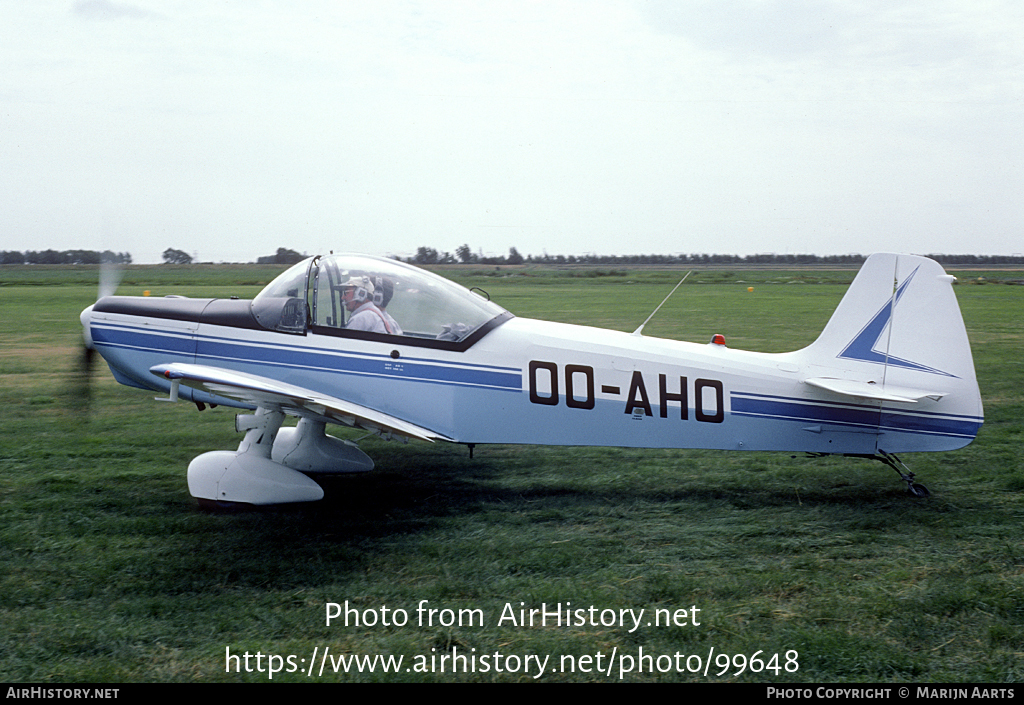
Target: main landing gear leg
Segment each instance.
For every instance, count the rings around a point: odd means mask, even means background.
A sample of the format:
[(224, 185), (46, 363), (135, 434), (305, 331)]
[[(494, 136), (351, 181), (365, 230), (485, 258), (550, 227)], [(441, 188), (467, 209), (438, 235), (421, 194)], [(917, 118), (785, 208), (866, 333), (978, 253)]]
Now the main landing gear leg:
[(899, 458), (894, 455), (879, 449), (878, 454), (874, 458), (884, 463), (896, 471), (907, 484), (907, 492), (914, 497), (925, 498), (930, 496), (929, 490), (923, 485), (913, 482), (915, 475)]

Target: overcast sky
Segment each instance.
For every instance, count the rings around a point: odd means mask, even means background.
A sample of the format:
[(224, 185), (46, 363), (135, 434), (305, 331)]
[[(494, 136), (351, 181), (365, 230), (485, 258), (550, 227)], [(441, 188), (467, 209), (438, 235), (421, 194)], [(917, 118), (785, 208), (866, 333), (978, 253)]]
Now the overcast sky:
[(156, 262), (169, 246), (210, 261), (250, 261), (283, 246), (311, 254), (329, 250), (408, 255), (422, 245), (450, 251), (465, 243), (486, 254), (524, 254), (763, 253), (867, 254), (876, 251), (1006, 254), (1024, 253), (1024, 4), (1016, 0), (802, 0), (364, 1), (0, 0), (0, 250), (103, 249), (131, 252), (136, 262)]

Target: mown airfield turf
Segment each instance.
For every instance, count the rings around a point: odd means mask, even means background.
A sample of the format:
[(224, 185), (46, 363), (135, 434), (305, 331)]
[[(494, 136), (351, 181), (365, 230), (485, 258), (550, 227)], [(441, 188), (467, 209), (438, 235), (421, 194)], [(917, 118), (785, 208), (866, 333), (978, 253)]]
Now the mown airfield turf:
[[(645, 673), (625, 673), (624, 680), (799, 682), (1010, 682), (1024, 678), (1024, 460), (1024, 287), (1000, 283), (1022, 278), (1020, 272), (961, 272), (956, 290), (970, 334), (987, 420), (974, 444), (955, 452), (904, 457), (933, 495), (926, 501), (910, 498), (893, 470), (866, 460), (794, 458), (789, 454), (504, 446), (477, 447), (474, 459), (459, 445), (360, 441), (378, 465), (373, 474), (328, 480), (324, 502), (292, 508), (216, 514), (201, 511), (186, 490), (185, 467), (200, 452), (237, 447), (231, 410), (156, 403), (149, 392), (118, 386), (100, 362), (87, 399), (78, 365), (79, 312), (95, 298), (96, 268), (1, 267), (0, 289), (0, 682), (267, 681), (269, 657), (294, 655), (295, 672), (275, 673), (273, 681), (532, 681), (525, 656), (550, 657), (542, 681), (617, 681), (623, 656), (652, 655)], [(801, 347), (816, 338), (855, 271), (708, 270), (695, 272), (645, 329), (645, 334), (704, 342), (720, 331), (732, 347), (775, 352)], [(517, 315), (632, 330), (654, 309), (683, 272), (621, 268), (535, 269), (449, 268), (445, 275), (480, 288)], [(130, 267), (118, 293), (250, 297), (281, 268), (248, 266)], [(568, 602), (575, 608), (646, 610), (642, 628), (499, 625), (505, 606), (534, 608)], [(309, 661), (327, 647), (331, 655), (403, 655), (402, 672), (305, 674)], [(404, 626), (326, 626), (324, 604), (347, 602), (370, 616), (405, 609), (411, 620)], [(484, 624), (417, 626), (416, 606), (423, 600), (433, 609), (478, 610)], [(441, 655), (492, 656), (488, 672), (440, 673)], [(654, 609), (691, 610), (700, 625), (645, 626)], [(252, 654), (252, 672), (225, 672), (227, 651)]]

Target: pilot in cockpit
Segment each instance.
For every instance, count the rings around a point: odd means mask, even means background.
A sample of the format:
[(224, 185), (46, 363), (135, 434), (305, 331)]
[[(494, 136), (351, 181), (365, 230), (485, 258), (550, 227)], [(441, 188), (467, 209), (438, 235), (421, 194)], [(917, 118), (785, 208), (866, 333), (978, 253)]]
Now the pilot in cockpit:
[(375, 288), (369, 277), (363, 276), (353, 277), (340, 285), (343, 302), (350, 315), (345, 327), (349, 330), (357, 330), (389, 334), (395, 334), (394, 330), (389, 323), (386, 316), (374, 302), (374, 296)]

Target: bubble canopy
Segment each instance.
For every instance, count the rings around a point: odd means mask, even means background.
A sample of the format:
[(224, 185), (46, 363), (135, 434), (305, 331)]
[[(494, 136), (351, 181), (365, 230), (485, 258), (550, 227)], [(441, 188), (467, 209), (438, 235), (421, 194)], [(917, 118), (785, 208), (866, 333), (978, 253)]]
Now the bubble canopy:
[[(280, 332), (302, 335), (310, 333), (335, 336), (393, 340), (408, 344), (459, 349), (467, 347), (493, 327), (513, 316), (478, 293), (425, 270), (395, 260), (352, 254), (314, 256), (296, 264), (277, 277), (254, 298), (251, 305), (252, 314), (263, 328)], [(386, 334), (345, 328), (351, 317), (343, 300), (344, 291), (355, 281), (362, 284), (360, 296), (392, 321)]]

